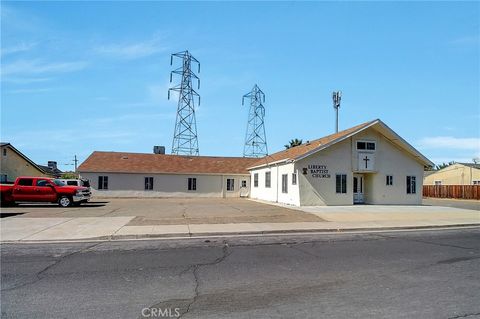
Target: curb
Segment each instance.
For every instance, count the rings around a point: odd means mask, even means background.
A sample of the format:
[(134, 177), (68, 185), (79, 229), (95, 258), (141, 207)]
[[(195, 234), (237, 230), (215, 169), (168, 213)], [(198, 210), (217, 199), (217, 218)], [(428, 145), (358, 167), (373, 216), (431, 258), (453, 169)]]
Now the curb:
[(39, 240), (37, 241), (20, 240), (10, 241), (1, 241), (0, 244), (45, 243), (79, 242), (102, 241), (115, 241), (132, 240), (155, 239), (171, 239), (178, 238), (185, 239), (201, 237), (215, 237), (234, 236), (271, 235), (294, 234), (309, 234), (320, 233), (343, 234), (351, 232), (362, 232), (367, 233), (371, 232), (394, 231), (430, 230), (454, 229), (455, 228), (480, 228), (480, 224), (474, 224), (437, 225), (425, 226), (415, 226), (393, 227), (363, 228), (324, 229), (300, 229), (263, 231), (229, 232), (212, 232), (190, 233), (152, 234), (122, 235), (114, 235), (93, 237), (78, 239)]

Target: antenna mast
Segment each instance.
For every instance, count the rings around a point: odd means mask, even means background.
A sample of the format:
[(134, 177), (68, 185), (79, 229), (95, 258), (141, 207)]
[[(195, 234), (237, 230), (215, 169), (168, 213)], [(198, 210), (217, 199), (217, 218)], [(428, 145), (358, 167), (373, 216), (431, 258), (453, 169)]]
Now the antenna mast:
[(170, 99), (170, 91), (178, 92), (179, 96), (175, 128), (172, 146), (172, 154), (181, 155), (193, 155), (198, 156), (199, 152), (194, 102), (194, 97), (198, 97), (198, 105), (200, 105), (200, 95), (192, 88), (192, 80), (197, 80), (197, 89), (200, 89), (200, 79), (192, 70), (192, 62), (198, 65), (198, 73), (200, 73), (200, 62), (192, 56), (188, 51), (177, 52), (171, 55), (171, 64), (172, 66), (174, 57), (182, 59), (182, 66), (170, 72), (170, 84), (174, 74), (181, 76), (181, 83), (173, 87), (168, 90), (168, 99)]
[(339, 122), (338, 111), (340, 107), (341, 97), (342, 93), (341, 91), (337, 91), (332, 93), (333, 105), (334, 108), (336, 112), (336, 133), (338, 133), (339, 127)]
[(256, 84), (251, 91), (242, 97), (242, 105), (244, 105), (244, 98), (250, 98), (250, 105), (246, 135), (244, 149), (244, 157), (260, 157), (268, 155), (268, 153), (264, 123), (265, 111), (263, 104), (265, 101), (265, 95)]

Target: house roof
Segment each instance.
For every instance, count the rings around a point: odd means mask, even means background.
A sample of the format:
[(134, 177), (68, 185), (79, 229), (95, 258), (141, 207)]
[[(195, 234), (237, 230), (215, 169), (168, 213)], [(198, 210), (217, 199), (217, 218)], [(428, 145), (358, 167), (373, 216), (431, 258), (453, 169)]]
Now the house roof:
[(229, 157), (197, 156), (171, 155), (165, 154), (134, 153), (114, 152), (107, 152), (95, 151), (78, 167), (78, 171), (82, 173), (92, 172), (129, 173), (166, 173), (189, 174), (249, 174), (247, 168), (257, 161), (259, 158)]
[(32, 166), (41, 172), (45, 174), (55, 176), (51, 172), (44, 169), (43, 169), (41, 165), (38, 165), (35, 163), (25, 155), (22, 153), (17, 149), (10, 143), (6, 142), (0, 142), (0, 147), (7, 147), (9, 148), (16, 153), (26, 161)]
[(48, 166), (42, 165), (37, 165), (48, 174), (52, 175), (53, 176), (60, 176), (63, 172), (57, 168), (52, 168)]
[(478, 169), (480, 169), (480, 164), (478, 163), (456, 163), (458, 164), (473, 168)]
[(424, 166), (431, 166), (435, 165), (412, 146), (399, 136), (385, 124), (381, 120), (377, 119), (372, 121), (366, 122), (342, 131), (311, 141), (302, 144), (264, 157), (260, 159), (248, 169), (252, 169), (277, 163), (288, 161), (297, 161), (344, 140), (368, 128), (372, 127), (379, 131), (383, 136), (392, 142), (424, 164)]

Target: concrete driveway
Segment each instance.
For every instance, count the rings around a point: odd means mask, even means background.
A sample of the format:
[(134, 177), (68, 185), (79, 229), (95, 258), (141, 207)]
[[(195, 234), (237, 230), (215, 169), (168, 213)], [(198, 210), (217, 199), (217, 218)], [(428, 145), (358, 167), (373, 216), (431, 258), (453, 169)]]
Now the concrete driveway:
[(2, 217), (15, 214), (19, 218), (64, 218), (87, 217), (118, 217), (135, 216), (127, 225), (132, 226), (155, 225), (215, 224), (242, 223), (279, 223), (302, 222), (323, 222), (323, 219), (313, 214), (303, 212), (285, 207), (280, 207), (238, 198), (228, 199), (206, 198), (113, 198), (107, 199), (95, 200), (79, 207), (64, 208), (51, 204), (21, 204), (16, 207), (2, 208)]

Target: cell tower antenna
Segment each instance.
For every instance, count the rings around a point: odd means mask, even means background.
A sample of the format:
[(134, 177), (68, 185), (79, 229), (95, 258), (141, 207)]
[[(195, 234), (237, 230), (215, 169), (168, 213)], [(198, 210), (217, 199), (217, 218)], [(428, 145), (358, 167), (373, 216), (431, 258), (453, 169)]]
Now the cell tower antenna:
[(246, 134), (244, 149), (244, 157), (260, 157), (268, 155), (268, 151), (266, 138), (264, 121), (265, 113), (265, 108), (263, 104), (265, 101), (265, 95), (261, 89), (256, 84), (251, 91), (242, 97), (242, 106), (246, 97), (250, 99), (250, 104)]
[(168, 89), (168, 99), (170, 99), (170, 91), (178, 92), (179, 97), (178, 102), (176, 121), (172, 147), (172, 154), (181, 155), (199, 155), (199, 151), (197, 131), (195, 115), (195, 106), (194, 104), (195, 98), (198, 98), (198, 105), (200, 105), (200, 96), (193, 87), (193, 81), (197, 80), (197, 89), (200, 89), (200, 80), (196, 73), (192, 71), (192, 64), (197, 64), (198, 68), (197, 74), (200, 72), (200, 62), (191, 55), (188, 50), (172, 54), (170, 63), (172, 66), (174, 57), (182, 60), (182, 66), (170, 72), (170, 84), (174, 74), (181, 76), (181, 83)]
[(337, 91), (332, 93), (333, 105), (334, 108), (336, 112), (336, 133), (338, 133), (339, 127), (339, 118), (338, 113), (340, 106), (342, 92), (341, 91)]

